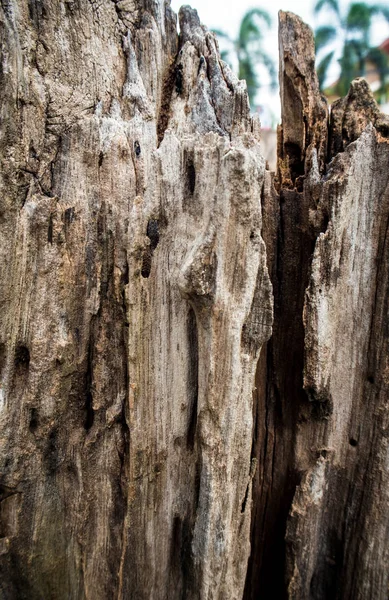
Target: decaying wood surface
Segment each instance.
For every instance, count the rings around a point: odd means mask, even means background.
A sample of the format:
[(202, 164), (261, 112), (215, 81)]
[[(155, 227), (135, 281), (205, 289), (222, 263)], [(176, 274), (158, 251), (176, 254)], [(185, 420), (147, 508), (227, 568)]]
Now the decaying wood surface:
[(279, 135), (277, 193), (269, 187), (263, 202), (264, 236), (274, 293), (274, 315), (273, 336), (262, 352), (257, 371), (255, 450), (259, 465), (253, 484), (252, 548), (246, 586), (246, 598), (341, 599), (388, 598), (389, 558), (388, 369), (388, 250), (389, 170), (388, 117), (380, 114), (365, 81), (355, 80), (347, 97), (334, 105), (329, 122), (314, 70), (314, 46), (311, 31), (293, 14), (280, 13), (280, 78), (283, 115)]
[(150, 0), (2, 0), (0, 11), (0, 163), (0, 600), (213, 599), (270, 598), (319, 599), (386, 599), (389, 581), (388, 348), (388, 310), (389, 126), (362, 79), (354, 82), (347, 97), (328, 110), (317, 85), (312, 33), (294, 14), (280, 13), (280, 73), (282, 112), (276, 177), (266, 170), (260, 147), (259, 123), (251, 117), (245, 83), (239, 82), (220, 58), (216, 41), (189, 6), (180, 9), (178, 37), (175, 16), (167, 3)]

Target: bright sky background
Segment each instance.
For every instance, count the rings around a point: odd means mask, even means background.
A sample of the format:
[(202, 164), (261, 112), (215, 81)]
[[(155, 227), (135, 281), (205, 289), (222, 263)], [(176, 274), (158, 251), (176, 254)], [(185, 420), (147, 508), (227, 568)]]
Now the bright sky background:
[[(260, 0), (256, 1), (248, 0), (193, 0), (186, 2), (178, 0), (171, 0), (171, 5), (176, 14), (183, 3), (189, 4), (198, 11), (202, 23), (211, 29), (219, 29), (224, 31), (234, 39), (237, 34), (241, 18), (247, 10), (256, 6), (265, 9), (272, 17), (273, 25), (271, 30), (264, 31), (264, 47), (278, 65), (278, 47), (277, 16), (278, 10), (291, 11), (302, 17), (304, 21), (314, 28), (318, 25), (318, 21), (313, 15), (312, 8), (315, 0)], [(265, 112), (261, 118), (265, 125), (270, 125), (271, 112), (278, 121), (280, 110), (278, 93), (272, 94), (269, 89), (269, 81), (264, 74), (261, 88), (257, 96), (257, 102), (265, 107)], [(389, 24), (381, 18), (376, 18), (373, 25), (371, 41), (373, 45), (378, 45), (389, 36)], [(337, 79), (339, 72), (337, 66), (334, 62), (329, 73), (329, 78), (333, 81)], [(330, 22), (330, 18), (323, 12), (319, 24)], [(350, 3), (346, 0), (341, 0), (341, 5), (346, 6)], [(382, 4), (387, 5), (387, 0), (383, 0)], [(379, 4), (380, 0), (375, 0), (374, 2)]]

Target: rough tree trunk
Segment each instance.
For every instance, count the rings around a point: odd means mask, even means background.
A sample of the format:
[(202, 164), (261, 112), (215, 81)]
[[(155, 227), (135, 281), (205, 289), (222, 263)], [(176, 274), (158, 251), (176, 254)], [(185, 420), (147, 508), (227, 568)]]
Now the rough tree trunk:
[(280, 14), (280, 73), (283, 122), (279, 133), (278, 172), (275, 182), (260, 153), (259, 123), (250, 117), (246, 88), (220, 60), (214, 36), (201, 26), (196, 12), (185, 6), (180, 12), (180, 37), (176, 32), (176, 17), (166, 3), (150, 0), (1, 0), (0, 258), (0, 599), (142, 600), (276, 598), (387, 598), (389, 578), (388, 354), (389, 174), (388, 121), (380, 114), (364, 81), (355, 81), (347, 97), (332, 108), (331, 123), (315, 76), (312, 32), (292, 14)]

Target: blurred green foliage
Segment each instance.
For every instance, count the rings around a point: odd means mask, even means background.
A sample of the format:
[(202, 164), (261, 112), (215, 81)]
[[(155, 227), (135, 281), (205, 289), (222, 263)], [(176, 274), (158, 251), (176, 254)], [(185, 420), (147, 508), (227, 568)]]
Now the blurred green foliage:
[(259, 8), (253, 8), (246, 12), (241, 21), (237, 39), (233, 40), (224, 32), (217, 29), (213, 32), (219, 37), (227, 41), (227, 45), (230, 49), (222, 51), (221, 55), (223, 60), (229, 63), (231, 51), (233, 52), (238, 62), (238, 78), (246, 80), (249, 97), (253, 107), (256, 94), (261, 85), (258, 77), (257, 68), (259, 64), (263, 65), (269, 73), (272, 88), (276, 90), (277, 84), (276, 70), (272, 57), (263, 49), (263, 40), (262, 27), (271, 28), (271, 18), (267, 11)]
[[(333, 43), (340, 38), (342, 43), (341, 56), (339, 60), (340, 68), (340, 75), (338, 80), (329, 92), (341, 96), (346, 95), (352, 80), (357, 77), (366, 76), (368, 65), (372, 65), (380, 80), (380, 89), (377, 96), (385, 92), (388, 75), (388, 56), (378, 48), (371, 47), (370, 38), (373, 17), (380, 15), (389, 22), (389, 6), (377, 4), (371, 4), (364, 2), (353, 2), (348, 5), (345, 11), (342, 11), (339, 0), (317, 0), (314, 9), (315, 15), (319, 14), (323, 9), (327, 9), (331, 19), (331, 24), (321, 26), (316, 29), (315, 34), (316, 53), (322, 56), (320, 61), (317, 66), (317, 70), (321, 89), (324, 87), (329, 69), (333, 63), (335, 54)], [(326, 48), (330, 50), (323, 57), (323, 53)]]

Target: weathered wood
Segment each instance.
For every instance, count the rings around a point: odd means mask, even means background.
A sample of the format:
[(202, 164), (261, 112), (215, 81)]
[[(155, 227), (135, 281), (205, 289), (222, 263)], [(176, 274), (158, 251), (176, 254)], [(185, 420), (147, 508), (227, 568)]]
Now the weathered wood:
[(261, 194), (266, 164), (259, 151), (258, 126), (250, 117), (246, 88), (220, 60), (214, 36), (201, 26), (196, 12), (187, 7), (180, 11), (181, 38), (177, 38), (174, 15), (164, 3), (82, 2), (7, 2), (2, 5), (3, 54), (2, 195), (1, 327), (2, 357), (1, 468), (2, 478), (1, 587), (5, 598), (177, 598), (218, 597), (241, 598), (248, 560), (252, 475), (252, 386), (260, 347), (271, 334), (272, 298), (261, 234)]
[(275, 309), (273, 334), (257, 370), (256, 454), (260, 465), (253, 486), (252, 550), (246, 585), (246, 598), (288, 597), (297, 599), (386, 598), (388, 586), (388, 514), (387, 411), (388, 394), (386, 369), (388, 341), (387, 300), (387, 248), (389, 161), (387, 117), (380, 113), (364, 80), (355, 80), (347, 97), (333, 107), (326, 150), (327, 119), (313, 66), (313, 36), (295, 15), (280, 13), (280, 74), (283, 114), (279, 137), (278, 202), (275, 191), (265, 194), (263, 220), (270, 274), (273, 284)]
[(0, 599), (135, 599), (348, 598), (385, 600), (388, 587), (389, 470), (387, 462), (388, 250), (388, 124), (361, 79), (353, 83), (348, 96), (332, 108), (331, 121), (314, 73), (314, 47), (311, 31), (293, 14), (280, 13), (280, 74), (283, 120), (279, 135), (277, 177), (267, 172), (260, 150), (259, 123), (250, 116), (246, 88), (220, 59), (216, 39), (188, 6), (179, 11), (180, 36), (170, 6), (160, 1), (117, 0), (9, 0), (1, 2), (0, 194)]

